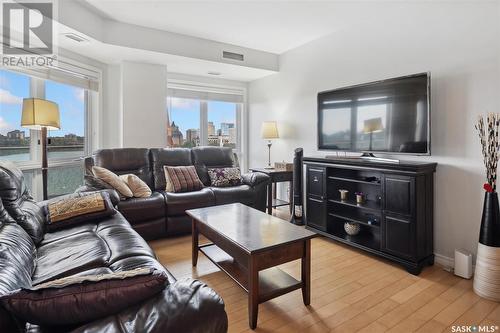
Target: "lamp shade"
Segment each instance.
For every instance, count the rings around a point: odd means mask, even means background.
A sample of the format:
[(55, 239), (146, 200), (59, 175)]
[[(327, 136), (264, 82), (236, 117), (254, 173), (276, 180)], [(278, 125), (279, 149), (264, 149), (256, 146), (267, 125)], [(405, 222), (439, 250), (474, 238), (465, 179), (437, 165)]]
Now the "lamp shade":
[(365, 120), (364, 123), (363, 132), (366, 133), (374, 133), (379, 132), (383, 130), (382, 118), (378, 117), (380, 118), (374, 118)]
[(30, 129), (39, 130), (44, 127), (50, 130), (55, 130), (60, 129), (60, 122), (59, 109), (57, 104), (53, 102), (37, 98), (25, 98), (23, 101), (22, 115), (21, 122), (21, 126)]
[(274, 121), (267, 121), (262, 123), (261, 131), (261, 135), (263, 139), (274, 139), (279, 138), (279, 136), (276, 122)]

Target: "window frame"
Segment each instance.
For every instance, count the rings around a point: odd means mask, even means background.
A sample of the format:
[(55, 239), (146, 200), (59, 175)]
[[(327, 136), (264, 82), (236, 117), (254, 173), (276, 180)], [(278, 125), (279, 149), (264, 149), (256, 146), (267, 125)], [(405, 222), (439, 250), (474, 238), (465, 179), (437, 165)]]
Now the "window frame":
[[(212, 93), (229, 94), (242, 96), (243, 101), (240, 103), (236, 103), (236, 115), (235, 124), (237, 133), (236, 148), (233, 148), (233, 151), (238, 157), (241, 169), (246, 171), (248, 166), (247, 162), (248, 160), (247, 156), (248, 152), (247, 127), (248, 122), (247, 107), (247, 88), (239, 86), (216, 84), (185, 80), (175, 79), (167, 79), (167, 97), (177, 97), (168, 95), (168, 89), (188, 90), (189, 91), (204, 93)], [(212, 101), (209, 99), (199, 99), (200, 103), (200, 146), (208, 146), (208, 105), (207, 101)], [(173, 119), (168, 120), (172, 121)]]
[[(64, 65), (68, 65), (75, 69), (74, 73), (75, 77), (88, 75), (90, 73), (101, 89), (94, 91), (84, 88), (84, 106), (85, 110), (84, 125), (84, 149), (81, 157), (71, 158), (53, 158), (48, 160), (49, 172), (51, 168), (68, 166), (68, 167), (80, 165), (85, 157), (91, 155), (94, 148), (98, 146), (100, 137), (98, 134), (99, 125), (99, 115), (101, 103), (102, 85), (102, 70), (94, 66), (82, 63), (59, 55), (58, 60), (63, 68), (62, 70), (68, 73), (68, 69), (64, 69)], [(34, 130), (30, 130), (30, 161), (12, 161), (23, 171), (33, 172), (32, 185), (32, 195), (36, 198), (42, 198), (42, 178), (40, 166), (42, 157), (41, 150), (41, 145), (37, 144), (40, 139), (40, 131)], [(11, 68), (0, 66), (0, 69), (28, 76), (30, 80), (30, 86), (29, 97), (38, 98), (45, 98), (45, 81), (51, 81), (71, 86), (71, 82), (63, 82), (53, 78), (43, 78), (32, 75), (27, 71), (21, 69)]]

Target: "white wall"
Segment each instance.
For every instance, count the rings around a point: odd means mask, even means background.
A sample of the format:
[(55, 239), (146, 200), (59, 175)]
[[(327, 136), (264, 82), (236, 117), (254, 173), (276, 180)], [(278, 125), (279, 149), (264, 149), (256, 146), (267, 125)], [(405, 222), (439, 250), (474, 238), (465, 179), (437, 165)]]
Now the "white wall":
[(166, 122), (167, 66), (129, 62), (118, 64), (109, 65), (106, 71), (105, 79), (103, 84), (106, 90), (103, 106), (102, 116), (103, 122), (102, 126), (103, 138), (102, 148), (131, 147), (166, 147)]
[(435, 232), (434, 249), (438, 256), (452, 257), (454, 248), (464, 248), (472, 252), (476, 251), (482, 206), (484, 175), (479, 144), (472, 125), (479, 113), (500, 112), (500, 13), (497, 2), (465, 3), (450, 2), (440, 3), (424, 2), (424, 4), (409, 4), (397, 5), (388, 12), (381, 3), (380, 12), (373, 12), (373, 19), (365, 24), (350, 27), (282, 54), (279, 61), (280, 73), (249, 83), (249, 156), (250, 166), (263, 166), (267, 158), (266, 142), (260, 138), (260, 124), (266, 120), (278, 120), (281, 138), (275, 141), (272, 148), (273, 160), (292, 160), (293, 148), (304, 147), (305, 156), (320, 155), (316, 148), (316, 95), (320, 91), (387, 78), (427, 71), (432, 71), (432, 156), (411, 158), (438, 162), (438, 168), (435, 178)]

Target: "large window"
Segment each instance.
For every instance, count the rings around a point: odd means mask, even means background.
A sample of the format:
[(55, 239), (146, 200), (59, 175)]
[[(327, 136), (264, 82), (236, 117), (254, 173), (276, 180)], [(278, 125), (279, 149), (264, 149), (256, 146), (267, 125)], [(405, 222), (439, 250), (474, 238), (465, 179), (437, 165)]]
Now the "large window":
[(48, 157), (49, 161), (48, 188), (49, 197), (73, 192), (77, 187), (83, 184), (83, 164), (82, 157), (89, 154), (91, 150), (90, 120), (91, 116), (91, 104), (91, 96), (96, 94), (98, 83), (96, 78), (90, 79), (80, 72), (72, 72), (65, 68), (65, 70), (49, 69), (29, 70), (18, 72), (0, 69), (0, 159), (15, 161), (24, 173), (28, 187), (34, 196), (39, 199), (41, 195), (41, 147), (39, 143), (40, 135), (39, 131), (25, 129), (20, 126), (21, 121), (22, 99), (28, 97), (43, 98), (57, 103), (59, 108), (61, 130), (49, 131)]
[(237, 111), (237, 103), (213, 101), (207, 101), (208, 115), (208, 122), (207, 127), (208, 141), (208, 145), (213, 146), (222, 146), (226, 147), (237, 148)]
[(169, 84), (167, 103), (168, 122), (167, 127), (167, 146), (173, 147), (215, 146), (230, 147), (240, 156), (242, 149), (241, 135), (243, 102), (244, 90), (235, 90), (215, 89), (211, 87), (204, 87), (196, 86), (196, 90), (189, 86), (178, 84)]
[(60, 115), (61, 129), (49, 132), (50, 140), (48, 159), (60, 159), (80, 157), (84, 155), (85, 147), (85, 128), (86, 120), (85, 89), (65, 84), (55, 82), (47, 80), (45, 83), (45, 91), (46, 99), (58, 103)]
[(0, 70), (0, 159), (15, 161), (28, 161), (31, 159), (30, 154), (30, 131), (20, 126), (21, 122), (22, 99), (30, 96), (30, 76), (19, 74), (3, 70)]

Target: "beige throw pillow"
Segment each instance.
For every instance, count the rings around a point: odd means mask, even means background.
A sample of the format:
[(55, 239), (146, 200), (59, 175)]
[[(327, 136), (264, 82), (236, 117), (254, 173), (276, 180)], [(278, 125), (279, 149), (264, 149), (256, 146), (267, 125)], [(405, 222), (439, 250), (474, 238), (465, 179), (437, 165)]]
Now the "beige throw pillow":
[(109, 170), (103, 167), (93, 166), (92, 169), (94, 176), (103, 181), (111, 186), (116, 190), (122, 195), (127, 198), (133, 197), (133, 193), (126, 183), (117, 175)]
[(151, 196), (152, 192), (148, 185), (136, 175), (132, 174), (127, 174), (119, 176), (128, 186), (132, 192), (134, 197), (139, 198), (146, 198)]

